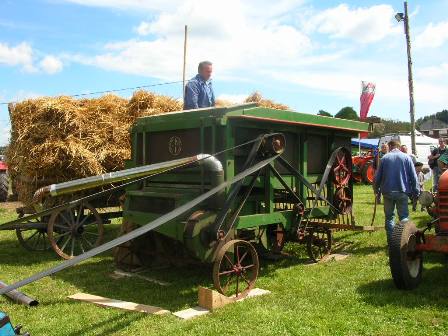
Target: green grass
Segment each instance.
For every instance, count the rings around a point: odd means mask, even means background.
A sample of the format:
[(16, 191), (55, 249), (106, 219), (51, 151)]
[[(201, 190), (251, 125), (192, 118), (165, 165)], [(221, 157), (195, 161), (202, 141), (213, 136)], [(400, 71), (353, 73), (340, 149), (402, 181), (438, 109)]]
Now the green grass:
[[(154, 316), (98, 307), (94, 305), (70, 300), (66, 297), (80, 291), (92, 294), (163, 307), (173, 311), (196, 305), (198, 284), (211, 287), (210, 268), (202, 266), (145, 272), (150, 276), (172, 283), (170, 287), (162, 287), (137, 278), (111, 279), (109, 275), (114, 269), (111, 253), (105, 254), (27, 286), (21, 290), (41, 301), (35, 309), (17, 305), (4, 298), (0, 298), (0, 308), (9, 314), (15, 324), (21, 323), (33, 335), (261, 335), (446, 335), (448, 331), (448, 273), (444, 257), (440, 255), (425, 255), (423, 282), (415, 291), (399, 291), (394, 288), (389, 271), (384, 230), (372, 233), (339, 232), (335, 236), (335, 242), (351, 255), (343, 261), (309, 265), (301, 257), (286, 259), (276, 262), (262, 262), (261, 274), (257, 282), (258, 287), (270, 290), (271, 294), (224, 307), (211, 314), (185, 322), (173, 316)], [(61, 262), (53, 252), (43, 253), (30, 253), (20, 248), (13, 232), (0, 232), (0, 279), (10, 284)], [(370, 225), (373, 208), (373, 196), (370, 186), (355, 186), (355, 215), (359, 225)], [(423, 225), (430, 218), (426, 213), (416, 212), (411, 214), (416, 223)], [(0, 222), (15, 218), (12, 210), (0, 209)], [(304, 247), (293, 244), (287, 247), (297, 256), (304, 256)], [(381, 205), (379, 206), (375, 225), (382, 226), (384, 219)], [(107, 233), (110, 238), (116, 236), (118, 225), (108, 227)]]

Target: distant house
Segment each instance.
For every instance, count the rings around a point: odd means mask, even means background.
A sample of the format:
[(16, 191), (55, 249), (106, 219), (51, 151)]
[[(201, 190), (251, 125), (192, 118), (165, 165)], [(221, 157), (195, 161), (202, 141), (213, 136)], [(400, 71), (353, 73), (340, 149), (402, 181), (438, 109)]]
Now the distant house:
[(435, 118), (430, 118), (432, 119), (425, 120), (420, 126), (420, 132), (428, 136), (435, 138), (444, 137), (448, 137), (448, 124), (440, 120)]

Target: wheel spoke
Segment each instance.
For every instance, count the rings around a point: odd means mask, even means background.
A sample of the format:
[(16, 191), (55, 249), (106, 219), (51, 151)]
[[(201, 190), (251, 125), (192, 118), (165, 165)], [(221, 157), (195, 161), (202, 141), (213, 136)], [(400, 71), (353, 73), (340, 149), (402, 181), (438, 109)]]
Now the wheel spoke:
[(62, 253), (63, 252), (68, 243), (71, 239), (73, 237), (69, 236), (61, 248)]
[(238, 297), (239, 289), (239, 277), (240, 279), (239, 275), (236, 275), (236, 295), (234, 296)]
[(82, 253), (86, 253), (85, 252), (81, 239), (79, 239), (78, 242), (79, 242)]
[(71, 223), (65, 216), (63, 211), (61, 211), (60, 214), (61, 216), (68, 225), (68, 227), (72, 228), (70, 227), (72, 227)]
[(234, 270), (227, 270), (229, 271), (224, 271), (219, 273), (220, 277), (222, 275), (226, 275), (234, 273)]
[(76, 218), (76, 226), (79, 226), (79, 221), (83, 213), (83, 203), (81, 202), (79, 206), (78, 211)]
[(92, 248), (94, 245), (83, 236), (80, 237)]
[(253, 264), (249, 265), (242, 267), (243, 270), (246, 270), (251, 268), (255, 266), (256, 265)]
[(240, 266), (247, 255), (249, 251), (246, 251), (241, 258), (239, 262), (240, 264)]
[(233, 267), (234, 264), (233, 263), (227, 255), (227, 253), (225, 253), (224, 256), (228, 262), (231, 268), (232, 267)]
[[(31, 236), (25, 239), (25, 241), (29, 241), (31, 239), (37, 234), (40, 232), (37, 230), (31, 235)], [(26, 230), (22, 231), (23, 232)]]
[(73, 257), (75, 242), (75, 238), (72, 238), (71, 247), (71, 252), (70, 256)]
[(241, 276), (245, 282), (246, 282), (249, 287), (250, 285), (250, 283), (244, 275), (245, 274), (241, 274)]

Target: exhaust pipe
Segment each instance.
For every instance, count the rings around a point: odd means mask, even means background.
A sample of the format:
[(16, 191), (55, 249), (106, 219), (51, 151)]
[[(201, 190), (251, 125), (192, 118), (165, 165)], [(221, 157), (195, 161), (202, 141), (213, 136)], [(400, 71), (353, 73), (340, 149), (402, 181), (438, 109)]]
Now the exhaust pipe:
[[(8, 297), (12, 300), (17, 303), (23, 304), (32, 307), (36, 306), (39, 304), (37, 300), (30, 297), (22, 293), (17, 290), (13, 290), (11, 291), (4, 294), (4, 295)], [(1, 281), (0, 282), (0, 288), (3, 288), (8, 286), (7, 284)]]
[[(211, 155), (207, 154), (198, 154), (197, 157), (200, 165), (204, 166), (205, 169), (210, 172), (211, 188), (216, 187), (224, 182), (224, 170), (222, 164), (218, 159)], [(217, 209), (221, 208), (225, 201), (225, 190), (222, 190), (210, 198), (209, 204), (212, 208)]]

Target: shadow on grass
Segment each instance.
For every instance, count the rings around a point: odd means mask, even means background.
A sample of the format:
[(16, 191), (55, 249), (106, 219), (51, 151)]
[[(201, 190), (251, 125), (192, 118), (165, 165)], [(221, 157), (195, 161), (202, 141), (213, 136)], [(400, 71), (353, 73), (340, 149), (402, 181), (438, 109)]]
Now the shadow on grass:
[(120, 314), (101, 321), (96, 323), (87, 325), (83, 328), (67, 334), (67, 336), (73, 336), (84, 335), (88, 333), (100, 336), (105, 335), (111, 335), (118, 331), (122, 330), (128, 326), (132, 323), (138, 321), (146, 316), (143, 314), (136, 314), (122, 313)]
[(424, 263), (430, 264), (430, 267), (423, 270), (422, 281), (418, 287), (412, 290), (400, 290), (395, 287), (391, 275), (390, 279), (384, 279), (371, 282), (358, 287), (358, 293), (360, 293), (364, 302), (376, 306), (389, 306), (391, 305), (412, 308), (427, 306), (448, 310), (448, 302), (446, 294), (447, 290), (447, 285), (446, 280), (448, 276), (448, 269), (444, 256), (438, 255), (428, 255)]

